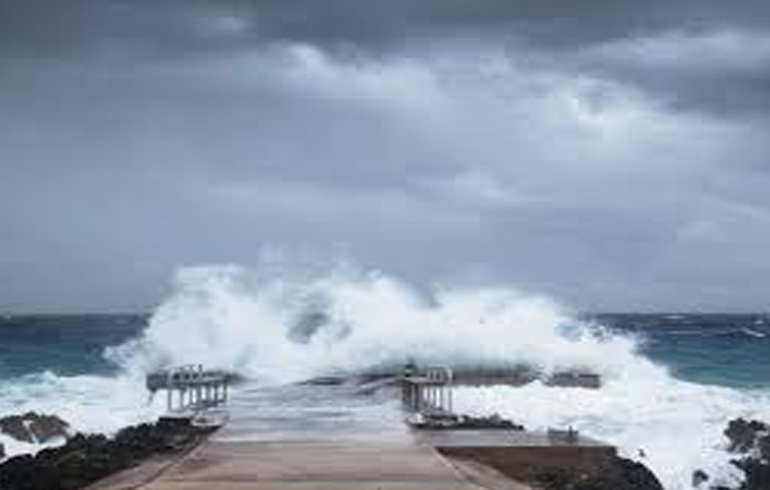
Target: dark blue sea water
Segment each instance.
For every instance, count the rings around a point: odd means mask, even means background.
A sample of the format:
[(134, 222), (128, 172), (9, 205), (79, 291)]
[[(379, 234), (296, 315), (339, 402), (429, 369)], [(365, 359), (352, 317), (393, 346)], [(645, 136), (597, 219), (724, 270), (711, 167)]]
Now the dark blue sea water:
[(643, 338), (642, 353), (656, 361), (667, 366), (675, 377), (699, 383), (720, 385), (741, 388), (770, 388), (770, 315), (764, 314), (660, 315), (636, 314), (607, 314), (594, 317), (599, 323), (617, 330), (638, 334)]
[(144, 315), (93, 315), (38, 315), (0, 316), (0, 380), (45, 371), (50, 371), (58, 375), (68, 376), (86, 374), (111, 374), (117, 367), (112, 365), (103, 357), (105, 347), (118, 345), (138, 335), (146, 325), (148, 317)]
[[(676, 377), (700, 383), (745, 388), (770, 388), (770, 316), (764, 314), (696, 315), (602, 314), (589, 316), (593, 320), (615, 331), (634, 333), (642, 338), (642, 353), (659, 363), (667, 365)], [(148, 315), (86, 315), (48, 316), (0, 316), (0, 380), (46, 371), (65, 376), (84, 374), (108, 374), (117, 369), (102, 356), (106, 347), (117, 345), (137, 336), (147, 324)]]

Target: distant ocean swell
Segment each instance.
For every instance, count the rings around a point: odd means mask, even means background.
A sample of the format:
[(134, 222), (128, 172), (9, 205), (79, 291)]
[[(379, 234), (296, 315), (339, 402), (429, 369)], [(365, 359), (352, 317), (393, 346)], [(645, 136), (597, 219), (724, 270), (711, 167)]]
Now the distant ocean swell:
[[(143, 373), (161, 365), (197, 363), (237, 370), (265, 383), (281, 383), (332, 372), (353, 372), (399, 365), (412, 358), (419, 362), (464, 365), (525, 366), (545, 373), (563, 369), (584, 369), (603, 375), (606, 386), (598, 391), (549, 387), (537, 383), (524, 388), (463, 389), (458, 392), (458, 406), (471, 413), (500, 413), (530, 427), (571, 426), (619, 445), (626, 455), (639, 458), (641, 453), (670, 490), (689, 489), (693, 469), (703, 469), (726, 482), (736, 476), (723, 449), (721, 432), (728, 420), (740, 416), (770, 419), (770, 394), (765, 376), (768, 328), (764, 318), (741, 318), (739, 326), (719, 318), (620, 316), (579, 319), (549, 300), (505, 288), (439, 288), (426, 295), (382, 273), (335, 270), (325, 274), (259, 273), (235, 267), (189, 268), (178, 273), (175, 290), (146, 323), (138, 318), (108, 342), (95, 342), (94, 331), (84, 332), (91, 349), (100, 344), (99, 356), (72, 372), (67, 372), (68, 359), (61, 359), (53, 372), (44, 359), (0, 361), (0, 415), (35, 409), (58, 413), (80, 430), (108, 431), (160, 414), (163, 403), (149, 401), (143, 386)], [(737, 373), (709, 360), (731, 352), (744, 353), (744, 364)], [(5, 347), (0, 353), (8, 358), (15, 331), (5, 327), (0, 331)], [(48, 346), (50, 352), (84, 348), (77, 341), (64, 347)], [(27, 362), (29, 373), (6, 369)], [(10, 451), (29, 450), (16, 444)]]
[(746, 336), (756, 338), (766, 338), (768, 334), (759, 330), (743, 327), (745, 328), (730, 328), (722, 330), (717, 330), (713, 331), (709, 330), (674, 330), (663, 333), (660, 335), (691, 335), (708, 337), (717, 336)]

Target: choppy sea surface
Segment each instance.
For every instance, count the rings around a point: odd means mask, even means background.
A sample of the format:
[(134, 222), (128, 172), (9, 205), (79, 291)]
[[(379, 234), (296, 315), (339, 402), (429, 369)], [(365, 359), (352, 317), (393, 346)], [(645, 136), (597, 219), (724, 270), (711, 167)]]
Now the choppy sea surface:
[[(640, 338), (640, 353), (669, 368), (675, 377), (699, 383), (750, 389), (770, 389), (770, 314), (591, 314), (581, 315), (584, 320), (609, 328), (612, 332), (629, 333)], [(0, 316), (0, 383), (32, 377), (45, 373), (60, 376), (95, 375), (109, 376), (118, 374), (120, 366), (105, 356), (105, 350), (137, 338), (148, 325), (150, 315), (142, 314), (32, 315), (7, 315)]]
[[(606, 384), (599, 390), (559, 388), (535, 383), (524, 388), (466, 388), (457, 390), (455, 406), (468, 413), (499, 413), (533, 429), (569, 425), (617, 445), (625, 456), (644, 459), (670, 490), (690, 489), (692, 470), (705, 469), (715, 480), (729, 483), (739, 476), (729, 461), (722, 432), (728, 420), (740, 416), (770, 419), (770, 316), (766, 314), (570, 314), (549, 300), (499, 288), (481, 289), (443, 288), (427, 295), (381, 273), (349, 277), (333, 276), (297, 281), (260, 277), (238, 268), (208, 268), (185, 271), (177, 277), (176, 290), (153, 314), (105, 315), (0, 315), (0, 415), (36, 410), (58, 414), (72, 423), (76, 430), (110, 432), (129, 424), (152, 418), (163, 412), (162, 400), (151, 400), (143, 387), (144, 372), (162, 365), (196, 363), (237, 370), (271, 386), (329, 372), (352, 372), (402, 363), (409, 358), (424, 363), (525, 366), (545, 372), (564, 369), (589, 370), (601, 374)], [(0, 437), (10, 454), (39, 449)]]
[(679, 378), (699, 383), (720, 385), (737, 388), (758, 389), (770, 389), (770, 315), (763, 314), (605, 314), (593, 316), (596, 321), (617, 331), (638, 334), (642, 340), (640, 352), (655, 361), (670, 368), (673, 375)]

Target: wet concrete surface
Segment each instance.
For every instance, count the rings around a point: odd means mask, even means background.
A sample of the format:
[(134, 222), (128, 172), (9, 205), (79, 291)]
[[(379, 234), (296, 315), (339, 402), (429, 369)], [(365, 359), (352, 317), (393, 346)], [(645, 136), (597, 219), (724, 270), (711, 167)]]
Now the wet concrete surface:
[(453, 490), (480, 490), (470, 483), (448, 462), (431, 447), (419, 442), (404, 424), (397, 395), (385, 392), (372, 395), (361, 395), (355, 385), (323, 386), (295, 385), (275, 388), (252, 386), (241, 387), (234, 395), (230, 403), (231, 417), (229, 424), (213, 435), (210, 439), (166, 471), (156, 480), (142, 488), (146, 490), (195, 490), (201, 489), (241, 490), (326, 489)]

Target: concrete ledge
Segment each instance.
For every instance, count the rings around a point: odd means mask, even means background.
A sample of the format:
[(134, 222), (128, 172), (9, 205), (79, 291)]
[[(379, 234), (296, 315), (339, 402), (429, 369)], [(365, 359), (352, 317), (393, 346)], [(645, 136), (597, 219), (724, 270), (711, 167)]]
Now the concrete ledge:
[(579, 435), (573, 443), (549, 437), (548, 433), (535, 432), (490, 430), (467, 431), (438, 430), (440, 431), (417, 431), (416, 436), (421, 443), (434, 446), (440, 453), (452, 458), (472, 460), (502, 471), (507, 475), (523, 481), (531, 481), (544, 474), (551, 473), (578, 474), (584, 472), (593, 473), (612, 468), (617, 456), (616, 447)]

